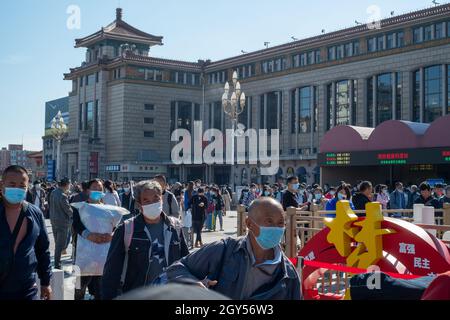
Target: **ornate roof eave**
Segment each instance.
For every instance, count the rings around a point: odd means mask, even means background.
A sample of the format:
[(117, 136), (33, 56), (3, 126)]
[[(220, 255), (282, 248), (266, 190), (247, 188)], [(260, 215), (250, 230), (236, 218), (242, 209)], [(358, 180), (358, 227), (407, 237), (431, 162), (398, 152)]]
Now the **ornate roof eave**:
[[(275, 46), (267, 49), (263, 49), (237, 56), (211, 62), (207, 68), (213, 71), (218, 68), (223, 68), (228, 66), (237, 62), (244, 64), (254, 62), (255, 59), (262, 59), (266, 57), (273, 57), (274, 54), (279, 54), (281, 55), (290, 51), (314, 49), (312, 47), (320, 47), (357, 36), (361, 37), (380, 32), (380, 29), (372, 29), (368, 28), (367, 23), (362, 25), (343, 29), (328, 33)], [(440, 15), (448, 15), (450, 12), (450, 4), (438, 6), (417, 11), (381, 20), (381, 27), (386, 30), (387, 28), (392, 29), (398, 28), (409, 23), (436, 17)]]
[(148, 57), (136, 55), (132, 53), (128, 52), (125, 57), (123, 57), (122, 61), (129, 63), (135, 63), (144, 65), (148, 65), (167, 68), (188, 69), (189, 71), (193, 71), (202, 72), (202, 65), (197, 62), (191, 62), (176, 60), (166, 59), (162, 58)]
[(99, 41), (108, 39), (129, 42), (144, 44), (152, 46), (157, 45), (163, 45), (161, 36), (161, 40), (150, 40), (142, 37), (134, 36), (127, 35), (127, 36), (123, 35), (111, 34), (103, 31), (103, 30), (86, 38), (80, 39), (76, 39), (76, 43), (74, 47), (77, 48), (84, 47), (88, 47), (93, 44)]

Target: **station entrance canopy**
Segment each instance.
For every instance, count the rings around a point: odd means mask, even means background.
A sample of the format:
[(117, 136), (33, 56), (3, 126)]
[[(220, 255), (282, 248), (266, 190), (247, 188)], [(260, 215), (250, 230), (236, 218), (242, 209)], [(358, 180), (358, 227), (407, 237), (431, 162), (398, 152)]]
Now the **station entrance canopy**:
[[(431, 124), (418, 123), (394, 120), (387, 121), (375, 128), (370, 128), (350, 126), (338, 126), (327, 132), (320, 144), (320, 152), (318, 156), (318, 162), (322, 172), (322, 182), (326, 183), (343, 180), (353, 182), (353, 179), (362, 180), (369, 179), (372, 175), (375, 183), (390, 183), (394, 180), (411, 181), (418, 184), (420, 179), (431, 178), (439, 178), (450, 179), (450, 115), (438, 119)], [(343, 175), (341, 179), (336, 178), (339, 173)]]

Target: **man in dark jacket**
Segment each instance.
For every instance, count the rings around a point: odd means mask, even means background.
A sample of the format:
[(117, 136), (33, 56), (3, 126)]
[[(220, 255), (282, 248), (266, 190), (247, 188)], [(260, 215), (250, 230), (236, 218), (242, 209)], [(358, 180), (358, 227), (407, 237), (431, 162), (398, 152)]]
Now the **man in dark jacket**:
[(125, 184), (123, 190), (124, 188), (124, 191), (121, 195), (121, 203), (123, 208), (127, 209), (130, 213), (128, 216), (124, 217), (124, 219), (133, 217), (135, 214), (136, 209), (135, 208), (135, 199), (133, 193), (129, 184)]
[(85, 181), (81, 183), (81, 192), (77, 193), (73, 196), (70, 199), (70, 203), (74, 203), (83, 202), (87, 201), (89, 198), (89, 182), (87, 181)]
[[(372, 202), (373, 190), (373, 188), (371, 182), (367, 181), (362, 181), (364, 182), (361, 182), (358, 188), (359, 192), (352, 197), (352, 201), (355, 208), (355, 210), (365, 210), (366, 203), (371, 202)], [(358, 214), (358, 216), (366, 216), (363, 214)]]
[(68, 195), (67, 194), (70, 187), (70, 182), (68, 179), (64, 179), (59, 182), (59, 187), (51, 193), (49, 202), (50, 214), (50, 218), (52, 226), (53, 235), (55, 240), (55, 248), (54, 261), (56, 269), (61, 269), (61, 256), (63, 251), (67, 246), (69, 237), (69, 233), (71, 229), (73, 216), (73, 211), (69, 203)]
[[(421, 196), (415, 201), (415, 204), (423, 204), (426, 206), (430, 206), (436, 208), (434, 209), (438, 209), (442, 208), (440, 203), (439, 200), (434, 197), (432, 193), (431, 186), (426, 182), (424, 182), (420, 184), (419, 188)], [(436, 213), (436, 217), (442, 217), (442, 213)]]
[(298, 199), (297, 195), (299, 187), (299, 182), (297, 177), (292, 176), (287, 179), (287, 189), (283, 192), (282, 201), (282, 205), (284, 210), (286, 211), (288, 207), (293, 207), (298, 208), (300, 204), (298, 203)]
[(192, 220), (192, 224), (193, 232), (196, 234), (195, 247), (203, 246), (201, 234), (206, 216), (206, 209), (208, 206), (208, 201), (204, 194), (204, 189), (200, 188), (197, 190), (198, 194), (194, 195), (189, 203), (189, 207), (191, 208)]
[(136, 185), (135, 190), (136, 202), (142, 214), (128, 220), (118, 227), (114, 234), (105, 264), (102, 282), (102, 299), (111, 300), (123, 293), (145, 286), (164, 282), (162, 275), (167, 267), (189, 253), (181, 228), (181, 224), (178, 219), (167, 216), (162, 210), (162, 187), (155, 181), (142, 181)]
[(49, 248), (49, 240), (43, 215), (39, 208), (24, 201), (28, 184), (28, 175), (27, 170), (19, 166), (10, 166), (3, 171), (1, 186), (2, 199), (0, 203), (0, 300), (37, 300), (36, 272), (41, 281), (41, 299), (50, 299), (52, 293), (50, 285), (50, 280), (52, 275)]
[(247, 228), (250, 230), (247, 236), (236, 239), (228, 238), (208, 245), (194, 252), (167, 268), (167, 275), (169, 282), (175, 282), (183, 279), (190, 279), (197, 282), (201, 286), (207, 287), (234, 300), (301, 300), (300, 283), (298, 275), (294, 267), (281, 250), (280, 243), (284, 233), (285, 222), (283, 208), (275, 199), (264, 197), (254, 201), (249, 208), (248, 217), (246, 221)]

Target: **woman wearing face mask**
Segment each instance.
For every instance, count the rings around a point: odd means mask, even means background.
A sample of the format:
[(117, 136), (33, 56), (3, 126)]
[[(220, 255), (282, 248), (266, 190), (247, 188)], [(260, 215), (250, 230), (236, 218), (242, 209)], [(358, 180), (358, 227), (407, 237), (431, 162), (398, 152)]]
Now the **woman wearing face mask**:
[[(346, 185), (340, 185), (336, 191), (335, 197), (327, 202), (325, 210), (328, 211), (336, 211), (336, 205), (338, 201), (346, 200), (350, 202), (350, 207), (354, 210), (356, 209), (355, 208), (351, 200), (351, 193), (349, 187)], [(333, 214), (328, 214), (325, 216), (333, 218), (336, 216), (334, 212)]]
[(390, 200), (388, 191), (388, 187), (385, 185), (377, 185), (375, 188), (376, 193), (374, 201), (377, 202), (378, 202), (382, 205), (382, 209), (387, 209), (387, 206)]
[[(110, 243), (112, 239), (112, 234), (102, 234), (90, 232), (81, 221), (79, 210), (72, 206), (73, 214), (73, 230), (75, 231), (76, 237), (73, 242), (74, 246), (73, 245), (74, 251), (77, 245), (77, 237), (82, 237), (94, 243), (99, 244)], [(80, 276), (80, 288), (75, 290), (75, 300), (84, 300), (85, 296), (86, 288), (88, 288), (91, 295), (94, 296), (95, 300), (100, 300), (101, 296), (101, 276)], [(85, 202), (92, 204), (103, 204), (104, 190), (103, 182), (97, 178), (89, 182), (87, 186), (88, 188), (88, 200)], [(76, 252), (72, 255), (76, 261)]]
[(171, 217), (162, 211), (162, 189), (159, 183), (155, 181), (142, 181), (135, 186), (135, 192), (136, 204), (141, 214), (124, 222), (115, 232), (110, 248), (104, 270), (102, 285), (102, 298), (106, 300), (113, 299), (122, 293), (148, 285), (160, 284), (164, 282), (164, 272), (167, 267), (189, 253), (188, 248), (183, 235), (181, 222), (177, 218)]
[(113, 182), (109, 180), (107, 180), (104, 185), (106, 192), (103, 200), (105, 204), (109, 205), (120, 206), (122, 205), (121, 202), (120, 198), (116, 190)]

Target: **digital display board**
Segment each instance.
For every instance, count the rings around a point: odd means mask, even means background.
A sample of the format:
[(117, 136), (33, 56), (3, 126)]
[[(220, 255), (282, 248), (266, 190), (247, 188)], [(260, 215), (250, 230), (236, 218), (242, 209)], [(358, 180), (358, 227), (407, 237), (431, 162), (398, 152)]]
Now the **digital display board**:
[(446, 148), (429, 148), (417, 149), (395, 150), (366, 151), (346, 152), (335, 152), (320, 153), (318, 156), (318, 162), (319, 166), (353, 166), (402, 165), (433, 164), (450, 164), (450, 147)]

